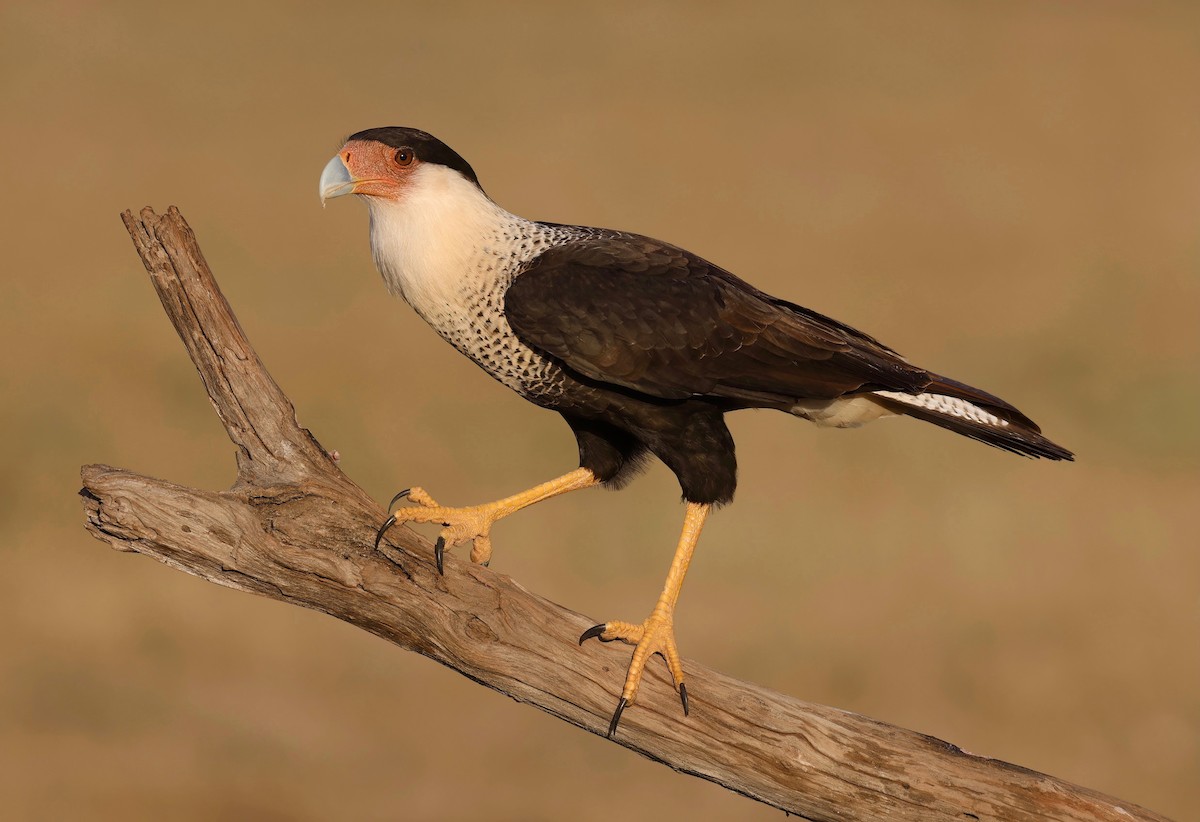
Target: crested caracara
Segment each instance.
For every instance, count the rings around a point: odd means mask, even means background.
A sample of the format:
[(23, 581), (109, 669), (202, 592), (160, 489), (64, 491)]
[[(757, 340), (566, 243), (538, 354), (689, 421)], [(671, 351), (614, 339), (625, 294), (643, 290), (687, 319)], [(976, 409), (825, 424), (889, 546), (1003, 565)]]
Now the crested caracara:
[(536, 502), (577, 489), (623, 483), (653, 454), (676, 474), (686, 506), (684, 525), (664, 589), (650, 616), (641, 623), (610, 621), (585, 631), (580, 639), (620, 640), (636, 646), (608, 735), (614, 734), (623, 709), (634, 701), (645, 664), (655, 652), (665, 657), (686, 714), (687, 692), (672, 629), (674, 607), (703, 524), (712, 507), (732, 500), (736, 483), (735, 449), (723, 415), (743, 408), (774, 408), (823, 426), (854, 427), (884, 416), (911, 416), (978, 441), (1025, 456), (1069, 461), (1073, 454), (1044, 437), (1035, 423), (1012, 405), (989, 393), (915, 366), (875, 339), (838, 321), (761, 291), (716, 265), (669, 243), (622, 231), (533, 221), (514, 215), (490, 200), (468, 162), (432, 135), (412, 128), (384, 127), (355, 133), (329, 162), (320, 178), (321, 200), (355, 193), (369, 206), (371, 252), (390, 292), (403, 297), (436, 332), (493, 377), (530, 401), (561, 414), (578, 439), (579, 468), (550, 481), (496, 502), (461, 508), (444, 507), (419, 487), (402, 493), (411, 504), (395, 510), (379, 532), (397, 522), (432, 522), (444, 526), (434, 552), (441, 571), (444, 547), (472, 541), (472, 561), (486, 563), (491, 555), (490, 529), (495, 521)]

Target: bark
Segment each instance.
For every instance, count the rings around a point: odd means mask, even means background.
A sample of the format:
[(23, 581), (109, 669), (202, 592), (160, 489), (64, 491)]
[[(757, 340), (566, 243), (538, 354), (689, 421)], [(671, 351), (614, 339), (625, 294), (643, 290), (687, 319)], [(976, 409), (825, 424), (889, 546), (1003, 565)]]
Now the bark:
[[(213, 582), (321, 611), (442, 663), (483, 684), (591, 732), (605, 734), (631, 649), (576, 640), (594, 621), (532, 594), (507, 576), (447, 554), (445, 576), (436, 573), (430, 543), (406, 528), (394, 528), (378, 552), (371, 547), (385, 512), (336, 466), (312, 435), (297, 424), (293, 405), (267, 373), (214, 280), (190, 228), (175, 207), (161, 216), (148, 209), (122, 217), (164, 307), (186, 347), (237, 450), (238, 479), (230, 490), (214, 494), (102, 465), (84, 466), (81, 493), (89, 532), (118, 549), (140, 553)], [(614, 742), (685, 773), (694, 774), (809, 820), (1162, 820), (1155, 813), (1021, 767), (968, 753), (940, 740), (835, 708), (811, 704), (721, 674), (686, 660), (692, 714), (685, 718), (665, 676), (652, 665), (635, 706), (625, 712)]]

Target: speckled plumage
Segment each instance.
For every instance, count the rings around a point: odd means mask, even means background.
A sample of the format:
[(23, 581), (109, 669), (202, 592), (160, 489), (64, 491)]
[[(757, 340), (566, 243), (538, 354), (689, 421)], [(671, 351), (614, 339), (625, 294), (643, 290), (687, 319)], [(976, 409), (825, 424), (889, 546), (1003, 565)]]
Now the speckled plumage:
[(505, 294), (518, 274), (547, 247), (564, 242), (582, 233), (572, 228), (547, 226), (512, 215), (488, 200), (476, 186), (441, 166), (432, 166), (425, 172), (440, 191), (437, 200), (454, 204), (439, 210), (450, 212), (428, 219), (437, 206), (394, 209), (378, 201), (370, 201), (372, 250), (377, 264), (390, 290), (403, 297), (440, 336), (506, 386), (533, 400), (556, 392), (562, 381), (562, 369), (515, 337), (504, 312)]

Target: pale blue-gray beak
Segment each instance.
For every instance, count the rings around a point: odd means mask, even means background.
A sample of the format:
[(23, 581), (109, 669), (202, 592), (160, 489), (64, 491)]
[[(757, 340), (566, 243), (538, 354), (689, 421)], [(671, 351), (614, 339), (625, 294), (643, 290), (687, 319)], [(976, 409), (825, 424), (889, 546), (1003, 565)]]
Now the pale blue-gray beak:
[(322, 205), (324, 206), (326, 200), (353, 193), (355, 182), (340, 155), (335, 155), (326, 165), (321, 175), (319, 183), (319, 192)]

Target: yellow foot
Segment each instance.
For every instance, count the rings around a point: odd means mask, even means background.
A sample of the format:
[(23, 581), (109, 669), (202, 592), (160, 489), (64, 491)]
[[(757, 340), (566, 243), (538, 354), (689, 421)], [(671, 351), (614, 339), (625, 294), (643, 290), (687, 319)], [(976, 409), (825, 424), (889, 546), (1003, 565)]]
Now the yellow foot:
[[(450, 508), (441, 506), (423, 489), (415, 487), (401, 492), (394, 497), (388, 507), (391, 514), (380, 528), (375, 541), (376, 550), (386, 530), (398, 522), (439, 523), (444, 526), (435, 544), (435, 559), (439, 573), (444, 573), (444, 550), (469, 540), (474, 544), (470, 558), (475, 563), (487, 565), (492, 553), (490, 530), (495, 521), (535, 503), (567, 492), (592, 486), (600, 482), (589, 469), (579, 468), (560, 477), (501, 500), (464, 508)], [(406, 498), (415, 505), (391, 512), (396, 503)]]
[(635, 645), (621, 697), (610, 723), (607, 736), (612, 737), (616, 730), (623, 711), (635, 699), (646, 663), (652, 654), (658, 653), (665, 659), (683, 706), (684, 714), (688, 715), (688, 696), (683, 680), (683, 670), (673, 634), (673, 615), (683, 581), (702, 528), (712, 505), (707, 503), (688, 502), (684, 525), (663, 592), (650, 616), (640, 625), (622, 622), (610, 622), (594, 626), (583, 633), (579, 640), (580, 645), (589, 638), (598, 638), (603, 641), (620, 640)]
[(376, 549), (385, 532), (396, 523), (412, 522), (425, 523), (438, 523), (444, 526), (435, 543), (435, 559), (439, 573), (444, 573), (444, 550), (470, 540), (473, 544), (470, 561), (487, 566), (490, 560), (492, 552), (490, 528), (496, 520), (511, 512), (511, 508), (502, 501), (470, 507), (452, 508), (440, 506), (423, 488), (414, 487), (398, 493), (389, 504), (389, 511), (399, 500), (406, 499), (416, 504), (392, 512), (378, 532), (375, 543)]
[(689, 711), (687, 691), (685, 686), (682, 666), (674, 638), (672, 613), (661, 604), (641, 625), (617, 621), (597, 625), (584, 632), (579, 639), (580, 645), (589, 638), (598, 638), (602, 641), (620, 640), (635, 646), (620, 699), (609, 726), (607, 736), (611, 738), (615, 732), (624, 709), (634, 702), (647, 661), (655, 652), (663, 657), (670, 671), (674, 685), (680, 697), (685, 717)]

